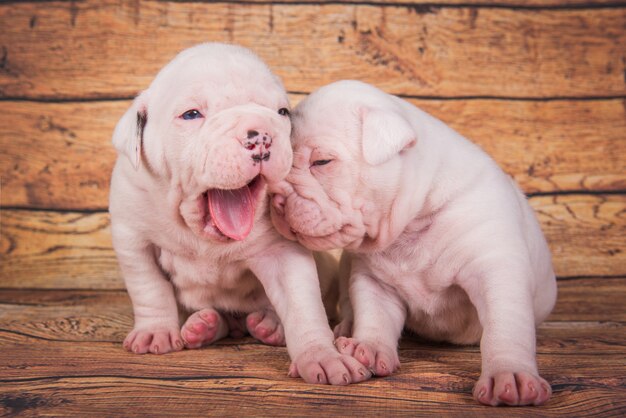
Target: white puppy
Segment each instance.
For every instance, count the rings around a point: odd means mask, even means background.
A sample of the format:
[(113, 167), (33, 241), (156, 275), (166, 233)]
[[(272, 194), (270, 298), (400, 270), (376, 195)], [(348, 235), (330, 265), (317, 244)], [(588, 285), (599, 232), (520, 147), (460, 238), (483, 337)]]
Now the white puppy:
[(365, 84), (353, 81), (342, 81), (323, 87), (299, 104), (292, 115), (294, 163), (286, 181), (273, 186), (273, 220), (283, 235), (314, 249), (345, 248), (349, 256), (349, 293), (353, 311), (335, 331), (339, 334), (352, 333), (352, 338), (338, 338), (336, 343), (341, 352), (350, 353), (378, 375), (388, 375), (398, 368), (397, 343), (404, 326), (424, 337), (461, 344), (481, 343), (482, 374), (474, 389), (474, 397), (483, 404), (541, 404), (550, 397), (550, 386), (538, 373), (535, 355), (535, 326), (547, 317), (556, 300), (556, 285), (549, 250), (533, 212), (515, 183), (479, 148), (436, 119), (404, 101)]
[[(123, 346), (136, 353), (165, 353), (183, 348), (196, 348), (213, 342), (227, 335), (241, 335), (247, 331), (266, 344), (287, 345), (292, 360), (291, 375), (300, 375), (309, 382), (344, 384), (369, 378), (368, 370), (350, 356), (337, 352), (324, 309), (314, 259), (310, 252), (278, 235), (272, 227), (268, 214), (267, 184), (284, 178), (292, 164), (288, 99), (280, 81), (252, 52), (240, 47), (222, 44), (203, 44), (184, 51), (160, 71), (148, 89), (139, 95), (116, 127), (112, 141), (120, 154), (112, 176), (110, 203), (113, 243), (133, 306), (135, 323)], [(180, 329), (178, 307), (194, 312)], [(322, 271), (324, 279), (329, 279), (333, 272)]]

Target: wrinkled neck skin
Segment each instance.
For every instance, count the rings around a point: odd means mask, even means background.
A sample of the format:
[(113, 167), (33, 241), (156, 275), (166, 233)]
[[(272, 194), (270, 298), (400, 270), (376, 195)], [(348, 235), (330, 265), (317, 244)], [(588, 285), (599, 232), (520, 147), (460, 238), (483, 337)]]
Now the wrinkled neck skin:
[(124, 178), (124, 194), (133, 200), (138, 200), (143, 202), (141, 206), (126, 205), (126, 210), (133, 210), (137, 208), (145, 209), (147, 207), (152, 207), (154, 211), (163, 211), (168, 213), (171, 219), (179, 219), (182, 224), (184, 222), (179, 213), (179, 209), (184, 197), (183, 187), (180, 183), (181, 179), (174, 176), (166, 177), (162, 177), (156, 173), (146, 159), (143, 159), (142, 164), (135, 169), (126, 159), (120, 158), (117, 161), (115, 170), (120, 172), (118, 177)]
[[(394, 243), (402, 233), (408, 229), (415, 231), (421, 230), (430, 223), (434, 215), (455, 198), (462, 196), (467, 186), (477, 181), (485, 166), (491, 166), (490, 158), (485, 154), (475, 152), (476, 145), (466, 140), (458, 133), (438, 119), (398, 98), (394, 97), (401, 107), (406, 118), (412, 126), (416, 134), (417, 141), (415, 146), (403, 151), (394, 159), (400, 162), (397, 171), (391, 174), (387, 166), (394, 160), (370, 170), (372, 179), (390, 177), (397, 181), (396, 197), (377, 199), (376, 195), (369, 197), (374, 215), (364, 214), (364, 218), (377, 219), (377, 224), (368, 225), (368, 235), (360, 246), (348, 248), (354, 252), (368, 252), (384, 250)], [(376, 207), (376, 201), (390, 202), (389, 207)], [(468, 153), (475, 157), (467, 159)]]
[[(124, 178), (126, 182), (123, 186), (128, 200), (136, 200), (138, 204), (129, 204), (124, 206), (126, 211), (139, 211), (148, 210), (153, 213), (143, 215), (149, 217), (157, 213), (161, 213), (168, 219), (175, 222), (179, 227), (187, 227), (182, 213), (196, 207), (195, 202), (199, 193), (199, 184), (195, 181), (187, 183), (191, 177), (185, 171), (174, 174), (170, 172), (165, 176), (158, 175), (154, 170), (148, 160), (144, 158), (141, 165), (136, 169), (125, 159), (120, 158), (117, 162), (117, 168), (120, 172), (120, 178)], [(135, 215), (142, 217), (141, 212)]]
[(437, 169), (439, 162), (439, 156), (429, 152), (428, 158), (423, 158), (422, 148), (429, 146), (422, 140), (417, 146), (405, 151), (396, 160), (380, 166), (374, 167), (362, 176), (363, 189), (367, 190), (367, 185), (371, 185), (377, 178), (388, 177), (395, 180), (395, 186), (370, 190), (361, 211), (363, 219), (370, 220), (365, 225), (366, 234), (358, 245), (345, 247), (352, 252), (363, 253), (382, 251), (389, 247), (402, 233), (412, 221), (422, 219), (427, 219), (440, 207), (446, 202), (438, 201), (432, 190), (433, 180), (442, 176)]

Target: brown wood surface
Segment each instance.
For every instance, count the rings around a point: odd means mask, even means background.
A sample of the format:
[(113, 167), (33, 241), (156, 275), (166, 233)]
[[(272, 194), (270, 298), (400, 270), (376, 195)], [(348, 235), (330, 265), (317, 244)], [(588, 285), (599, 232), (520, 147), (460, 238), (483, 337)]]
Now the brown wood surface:
[[(405, 5), (419, 9), (426, 8), (459, 7), (465, 7), (470, 6), (478, 8), (490, 8), (494, 7), (503, 8), (560, 9), (606, 7), (618, 7), (623, 5), (623, 0), (434, 0), (322, 0), (310, 0), (306, 1), (300, 0), (222, 0), (221, 3), (232, 4), (252, 4), (256, 3), (281, 5), (298, 4), (306, 3), (310, 4), (345, 3), (351, 5)], [(30, 0), (39, 2), (54, 1), (57, 3), (68, 2), (74, 2), (77, 0)], [(4, 3), (10, 3), (12, 0), (5, 0)], [(149, 0), (131, 0), (136, 2)], [(181, 0), (188, 2), (194, 2), (193, 0)], [(207, 0), (196, 0), (195, 2), (201, 2)]]
[[(512, 8), (516, 7), (545, 8), (561, 8), (566, 9), (573, 6), (590, 8), (596, 6), (602, 6), (623, 5), (623, 0), (360, 0), (314, 0), (307, 3), (323, 3), (372, 4), (388, 5), (405, 4), (409, 6), (435, 8), (449, 6), (465, 6), (469, 5), (482, 8), (497, 7)], [(294, 3), (302, 3), (302, 0), (271, 0), (271, 3), (285, 4)], [(268, 3), (268, 0), (245, 0), (249, 3)], [(229, 0), (235, 2), (238, 0)]]
[[(123, 288), (116, 261), (111, 245), (108, 214), (103, 212), (87, 213), (20, 210), (8, 210), (4, 209), (0, 220), (2, 228), (0, 263), (2, 287), (57, 288)], [(626, 275), (626, 195), (566, 195), (562, 196), (538, 196), (530, 199), (551, 247), (556, 273), (560, 277), (597, 275), (610, 276)]]
[(112, 247), (109, 224), (109, 217), (107, 213), (64, 213), (40, 211), (2, 210), (0, 221), (2, 230), (1, 239), (0, 269), (1, 287), (54, 288), (123, 288), (117, 263)]
[[(9, 334), (14, 334), (14, 338), (34, 338), (46, 341), (71, 342), (103, 342), (120, 343), (132, 326), (132, 310), (130, 300), (125, 290), (35, 289), (18, 289), (0, 288), (0, 327), (6, 340)], [(551, 315), (541, 328), (544, 336), (550, 335), (555, 341), (560, 337), (559, 346), (567, 346), (571, 348), (578, 343), (574, 337), (582, 337), (591, 329), (604, 334), (603, 339), (586, 342), (585, 346), (592, 351), (606, 350), (615, 345), (625, 336), (619, 324), (626, 323), (626, 312), (624, 308), (626, 297), (620, 290), (626, 288), (626, 277), (613, 278), (586, 278), (564, 279), (558, 281), (558, 301)], [(546, 353), (556, 352), (556, 347), (545, 347)]]
[[(192, 379), (155, 379), (128, 377), (91, 377), (73, 378), (55, 377), (51, 379), (8, 383), (3, 398), (6, 406), (0, 412), (26, 411), (24, 416), (82, 416), (87, 412), (99, 416), (204, 416), (227, 417), (255, 416), (274, 417), (317, 416), (321, 413), (331, 416), (363, 416), (370, 417), (393, 416), (451, 417), (460, 415), (474, 417), (525, 417), (539, 415), (543, 417), (604, 416), (618, 417), (623, 416), (625, 405), (623, 388), (610, 385), (599, 385), (595, 382), (575, 381), (557, 386), (549, 404), (540, 408), (491, 409), (474, 404), (469, 394), (474, 381), (470, 378), (456, 378), (440, 371), (407, 381), (393, 377), (347, 387), (310, 386), (300, 382), (278, 381), (273, 374), (255, 378), (244, 376), (200, 375)], [(259, 361), (266, 360), (264, 356), (259, 356)], [(206, 362), (205, 357), (197, 360)], [(441, 383), (434, 383), (438, 377)], [(93, 355), (101, 354), (94, 350)]]
[[(579, 322), (608, 321), (603, 323), (608, 328), (612, 328), (615, 322), (626, 322), (626, 292), (626, 278), (588, 278), (563, 279), (558, 281), (558, 301), (548, 320), (553, 324), (560, 323), (566, 324)], [(622, 337), (626, 337), (623, 333)]]
[(183, 48), (207, 40), (233, 42), (252, 48), (281, 76), (290, 91), (307, 92), (328, 82), (343, 78), (355, 78), (370, 82), (394, 93), (443, 97), (490, 96), (504, 97), (623, 96), (626, 92), (624, 73), (626, 65), (626, 8), (553, 9), (539, 10), (458, 7), (446, 8), (336, 4), (251, 4), (240, 7), (228, 3), (87, 1), (81, 2), (20, 2), (0, 5), (0, 98), (85, 98), (130, 97), (146, 87), (159, 69)]
[(107, 208), (108, 204), (109, 183), (116, 153), (111, 142), (112, 130), (130, 103), (126, 102), (68, 103), (58, 104), (50, 103), (13, 102), (0, 102), (0, 175), (2, 179), (2, 191), (1, 202), (3, 206), (15, 206), (63, 209), (67, 208), (80, 209)]
[(623, 275), (626, 268), (626, 195), (569, 195), (565, 196), (546, 196), (534, 197), (529, 200), (537, 215), (552, 252), (555, 270), (558, 276), (609, 275)]
[[(0, 415), (79, 415), (88, 413), (100, 415), (188, 415), (235, 416), (248, 415), (299, 416), (318, 415), (320, 411), (330, 415), (409, 416), (468, 414), (472, 416), (502, 416), (503, 410), (482, 407), (471, 401), (471, 388), (480, 371), (479, 347), (464, 347), (433, 343), (408, 336), (400, 344), (401, 371), (390, 377), (376, 379), (348, 387), (314, 386), (286, 376), (289, 359), (285, 349), (261, 345), (250, 338), (225, 340), (214, 346), (161, 356), (128, 354), (121, 348), (121, 341), (132, 325), (130, 301), (123, 291), (31, 290), (2, 289), (0, 296)], [(538, 413), (543, 416), (608, 416), (623, 412), (626, 407), (626, 365), (623, 360), (626, 353), (623, 309), (624, 295), (613, 291), (616, 286), (623, 288), (625, 278), (617, 279), (574, 279), (559, 282), (560, 292), (568, 296), (559, 299), (554, 314), (538, 330), (538, 362), (543, 374), (553, 385), (554, 395), (547, 405), (538, 409), (518, 408), (506, 410), (506, 416), (525, 416)], [(606, 296), (604, 301), (588, 301), (590, 285)], [(581, 304), (590, 305), (585, 313), (578, 308)]]
[[(410, 102), (439, 118), (482, 147), (495, 158), (504, 170), (515, 178), (526, 192), (593, 191), (626, 191), (626, 102), (622, 99), (591, 101), (562, 100), (556, 101), (466, 100), (423, 100), (411, 99)], [(108, 205), (109, 180), (116, 154), (111, 143), (111, 136), (115, 125), (131, 102), (125, 101), (39, 103), (15, 101), (0, 101), (0, 177), (2, 181), (1, 205), (7, 206), (66, 209), (105, 209)], [(304, 95), (291, 95), (292, 103), (297, 104)]]

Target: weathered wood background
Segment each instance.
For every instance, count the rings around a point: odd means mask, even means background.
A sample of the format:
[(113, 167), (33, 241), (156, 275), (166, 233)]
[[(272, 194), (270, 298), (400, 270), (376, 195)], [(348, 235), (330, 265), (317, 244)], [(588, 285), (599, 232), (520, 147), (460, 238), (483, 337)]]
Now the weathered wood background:
[[(626, 415), (626, 14), (626, 2), (609, 0), (371, 0), (253, 1), (1, 1), (0, 10), (0, 415), (219, 415), (330, 416), (465, 415), (620, 416)], [(162, 356), (137, 356), (124, 353), (120, 343), (132, 324), (131, 310), (111, 247), (107, 207), (108, 183), (115, 154), (109, 140), (114, 126), (131, 100), (180, 49), (208, 40), (239, 43), (254, 50), (282, 77), (294, 104), (317, 87), (338, 79), (359, 78), (403, 97), (446, 122), (489, 152), (527, 193), (549, 240), (559, 280), (559, 302), (538, 333), (538, 362), (545, 377), (553, 383), (554, 397), (545, 407), (496, 410), (475, 405), (470, 390), (480, 371), (478, 348), (434, 344), (412, 338), (402, 341), (400, 373), (346, 388), (311, 386), (286, 377), (288, 357), (285, 349), (266, 347), (249, 340), (229, 340), (210, 348)]]

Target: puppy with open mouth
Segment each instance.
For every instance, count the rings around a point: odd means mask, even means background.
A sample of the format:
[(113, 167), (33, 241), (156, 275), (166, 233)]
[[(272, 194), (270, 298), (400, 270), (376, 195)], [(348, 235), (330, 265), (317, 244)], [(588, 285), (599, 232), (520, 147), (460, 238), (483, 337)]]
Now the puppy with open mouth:
[[(336, 351), (321, 295), (331, 290), (333, 273), (329, 257), (317, 256), (317, 265), (311, 252), (281, 237), (273, 228), (269, 219), (267, 185), (281, 180), (287, 175), (292, 163), (288, 98), (280, 80), (247, 48), (208, 42), (183, 51), (161, 70), (149, 87), (136, 98), (115, 129), (113, 142), (119, 154), (111, 179), (110, 208), (113, 243), (134, 311), (134, 327), (124, 341), (124, 348), (135, 353), (163, 353), (210, 344), (228, 335), (237, 336), (248, 333), (266, 344), (287, 346), (292, 362), (290, 374), (315, 383), (347, 384), (369, 378), (368, 370), (350, 356)], [(178, 309), (191, 313), (181, 328)]]
[(482, 373), (474, 389), (474, 397), (483, 404), (536, 405), (544, 403), (551, 395), (550, 385), (539, 375), (535, 355), (535, 326), (548, 316), (556, 300), (556, 283), (549, 250), (532, 209), (514, 182), (479, 148), (440, 121), (404, 101), (358, 81), (342, 81), (325, 86), (308, 96), (292, 113), (294, 164), (285, 181), (272, 185), (272, 219), (283, 235), (315, 250), (345, 248), (342, 268), (347, 271), (341, 303), (344, 320), (336, 327), (338, 350), (352, 355), (378, 375), (389, 375), (399, 367), (397, 344), (404, 327), (430, 339), (461, 344), (481, 343)]

